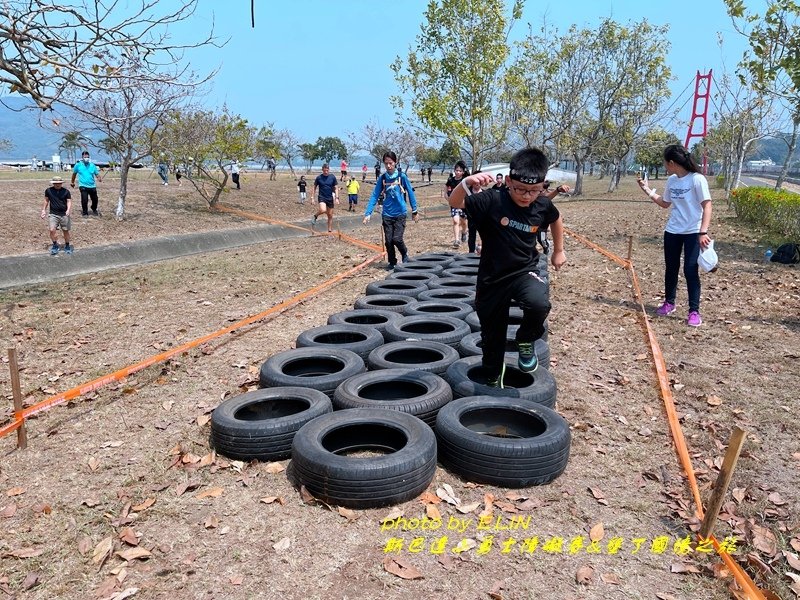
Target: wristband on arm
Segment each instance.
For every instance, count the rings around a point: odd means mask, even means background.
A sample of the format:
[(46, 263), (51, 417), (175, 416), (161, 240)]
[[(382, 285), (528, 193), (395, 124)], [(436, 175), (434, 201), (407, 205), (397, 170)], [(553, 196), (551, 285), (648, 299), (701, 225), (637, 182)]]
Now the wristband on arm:
[(466, 184), (466, 178), (463, 178), (461, 182), (461, 186), (464, 190), (467, 196), (471, 196), (473, 193), (471, 189)]

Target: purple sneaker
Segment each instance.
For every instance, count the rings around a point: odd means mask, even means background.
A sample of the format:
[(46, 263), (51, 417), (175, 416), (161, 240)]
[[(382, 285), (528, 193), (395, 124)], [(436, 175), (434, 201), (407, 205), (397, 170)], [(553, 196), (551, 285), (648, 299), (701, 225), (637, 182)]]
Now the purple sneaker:
[(690, 311), (688, 315), (687, 321), (687, 325), (693, 327), (698, 327), (701, 325), (702, 321), (701, 317), (698, 311)]
[(675, 304), (670, 303), (665, 301), (656, 311), (657, 315), (662, 316), (666, 316), (670, 315), (675, 312), (676, 308)]

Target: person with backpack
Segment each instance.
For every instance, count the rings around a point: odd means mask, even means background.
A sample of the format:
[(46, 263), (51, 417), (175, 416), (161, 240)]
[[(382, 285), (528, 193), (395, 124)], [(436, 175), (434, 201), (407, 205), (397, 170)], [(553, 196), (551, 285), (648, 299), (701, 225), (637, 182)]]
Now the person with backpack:
[(708, 234), (712, 215), (711, 196), (706, 178), (701, 174), (690, 153), (682, 146), (675, 144), (666, 147), (663, 156), (668, 177), (663, 196), (658, 195), (655, 190), (649, 187), (646, 179), (638, 178), (638, 185), (654, 203), (663, 208), (671, 208), (664, 234), (665, 280), (665, 300), (656, 311), (659, 316), (667, 316), (676, 312), (676, 295), (681, 258), (684, 254), (684, 275), (687, 282), (689, 306), (687, 325), (691, 327), (699, 327), (702, 322), (699, 310), (701, 293), (698, 260), (701, 250), (709, 246), (711, 239)]
[(386, 151), (383, 156), (383, 163), (386, 169), (385, 173), (380, 175), (365, 210), (363, 224), (368, 223), (380, 196), (384, 195), (382, 214), (382, 225), (384, 230), (388, 264), (386, 270), (393, 270), (397, 262), (395, 248), (399, 250), (402, 262), (409, 261), (407, 246), (404, 241), (404, 234), (407, 218), (406, 193), (411, 207), (413, 221), (418, 222), (419, 218), (416, 197), (413, 189), (406, 175), (396, 170), (397, 164), (397, 155), (391, 151)]

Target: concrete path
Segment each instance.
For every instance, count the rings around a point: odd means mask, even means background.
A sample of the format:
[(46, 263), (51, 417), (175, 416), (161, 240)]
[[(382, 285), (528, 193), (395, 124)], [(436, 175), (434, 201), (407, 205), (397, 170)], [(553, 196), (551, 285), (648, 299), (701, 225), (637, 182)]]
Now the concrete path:
[[(310, 220), (293, 224), (308, 230), (272, 224), (238, 229), (228, 229), (146, 239), (133, 242), (77, 249), (71, 257), (61, 252), (56, 256), (51, 256), (46, 252), (0, 258), (0, 289), (44, 283), (60, 279), (112, 269), (165, 260), (202, 253), (285, 239), (311, 237)], [(334, 226), (349, 230), (361, 224), (362, 214), (335, 215)], [(426, 210), (426, 216), (434, 218), (449, 213), (444, 207)], [(325, 230), (325, 217), (321, 217), (316, 227), (317, 233)], [(374, 218), (368, 227), (380, 226), (381, 218)]]

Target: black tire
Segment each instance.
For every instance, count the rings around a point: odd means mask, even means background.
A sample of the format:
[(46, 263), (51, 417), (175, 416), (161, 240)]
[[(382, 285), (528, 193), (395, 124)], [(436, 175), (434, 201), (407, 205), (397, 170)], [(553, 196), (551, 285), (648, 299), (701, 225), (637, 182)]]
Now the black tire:
[[(481, 332), (474, 332), (462, 339), (458, 349), (461, 357), (474, 356), (482, 356), (482, 347)], [(534, 342), (534, 347), (540, 366), (549, 370), (550, 366), (550, 351), (548, 343), (543, 339), (539, 339)], [(517, 344), (515, 337), (518, 326), (509, 326), (507, 335), (505, 356), (509, 359), (516, 360), (518, 356)]]
[(452, 265), (443, 271), (440, 276), (441, 278), (450, 277), (461, 277), (470, 279), (477, 282), (478, 269), (477, 266), (473, 267), (472, 266)]
[(407, 368), (393, 368), (363, 373), (350, 378), (339, 385), (333, 397), (333, 405), (335, 409), (376, 408), (395, 410), (416, 416), (429, 425), (433, 425), (439, 409), (452, 400), (452, 390), (443, 378), (433, 373)]
[(395, 271), (403, 271), (420, 272), (433, 274), (438, 276), (443, 271), (443, 266), (437, 262), (415, 261), (411, 261), (404, 263), (398, 263), (395, 267)]
[(371, 351), (384, 343), (383, 334), (374, 328), (366, 325), (353, 325), (344, 323), (323, 326), (312, 328), (301, 333), (296, 340), (296, 348), (309, 347), (340, 348), (352, 351), (365, 360)]
[(350, 310), (332, 314), (328, 319), (328, 324), (348, 324), (353, 325), (368, 326), (383, 334), (385, 328), (388, 323), (400, 317), (402, 313), (388, 310), (368, 309), (362, 309), (360, 310)]
[(429, 288), (425, 283), (398, 279), (386, 279), (384, 280), (372, 282), (366, 286), (366, 295), (383, 295), (385, 294), (409, 296), (415, 298), (422, 292)]
[(438, 289), (465, 290), (476, 292), (476, 281), (470, 278), (456, 277), (442, 277), (431, 281), (428, 285), (429, 290)]
[(472, 307), (465, 303), (448, 300), (437, 300), (419, 301), (419, 300), (406, 306), (404, 313), (405, 316), (422, 315), (430, 316), (441, 315), (464, 320), (473, 311)]
[(330, 397), (341, 382), (350, 377), (366, 371), (366, 367), (363, 360), (358, 354), (346, 349), (312, 347), (314, 348), (298, 348), (282, 352), (272, 356), (263, 363), (260, 370), (260, 387), (265, 388), (286, 386), (311, 388), (321, 391)]
[(452, 300), (465, 303), (474, 308), (475, 300), (475, 290), (438, 288), (439, 289), (430, 289), (420, 294), (417, 299), (420, 301), (435, 300)]
[[(437, 450), (434, 432), (420, 419), (401, 412), (382, 409), (359, 408), (322, 415), (302, 427), (295, 436), (292, 447), (292, 460), (288, 474), (296, 486), (304, 485), (313, 496), (329, 504), (361, 509), (380, 507), (411, 500), (423, 492), (430, 485), (436, 470)], [(352, 457), (344, 452), (380, 450), (388, 453), (375, 457)]]
[(384, 338), (387, 342), (409, 340), (437, 341), (456, 347), (462, 338), (470, 333), (469, 326), (462, 320), (444, 316), (405, 316), (387, 325)]
[(453, 256), (449, 256), (442, 254), (422, 254), (410, 257), (410, 263), (422, 263), (433, 264), (441, 266), (443, 269), (448, 267), (453, 261)]
[(431, 273), (408, 271), (394, 271), (385, 278), (387, 280), (395, 280), (408, 281), (420, 283), (427, 285), (432, 280), (438, 278), (438, 275)]
[(440, 410), (436, 423), (436, 432), (439, 445), (439, 460), (451, 471), (470, 481), (506, 487), (519, 488), (549, 483), (563, 473), (568, 463), (571, 439), (568, 423), (552, 409), (518, 400), (479, 396), (455, 400)]
[(451, 346), (440, 342), (430, 341), (398, 341), (385, 344), (372, 351), (368, 358), (367, 363), (370, 370), (405, 368), (411, 368), (440, 375), (444, 374), (450, 365), (460, 358), (457, 350)]
[(452, 268), (457, 267), (466, 267), (471, 266), (478, 267), (480, 262), (480, 258), (476, 255), (472, 254), (464, 254), (456, 256), (450, 266)]
[(417, 255), (412, 257), (413, 260), (418, 260), (424, 257), (438, 257), (452, 260), (461, 255), (458, 252), (444, 251), (441, 252), (428, 252)]
[(406, 306), (410, 303), (415, 301), (415, 297), (392, 294), (381, 294), (377, 295), (365, 296), (357, 299), (354, 304), (354, 309), (359, 310), (369, 309), (388, 310), (402, 314)]
[(322, 391), (298, 387), (275, 387), (248, 392), (226, 400), (216, 407), (211, 417), (211, 444), (220, 454), (236, 460), (261, 460), (265, 461), (282, 460), (290, 457), (292, 440), (295, 434), (305, 423), (322, 414), (333, 412), (331, 400)]
[(505, 388), (493, 388), (486, 385), (486, 377), (481, 362), (482, 356), (471, 356), (458, 360), (451, 364), (445, 374), (445, 378), (450, 384), (455, 398), (483, 395), (499, 397), (510, 397), (530, 401), (554, 408), (557, 394), (555, 377), (546, 369), (540, 368), (533, 373), (524, 373), (518, 369), (516, 359), (505, 359), (506, 369), (504, 379)]

